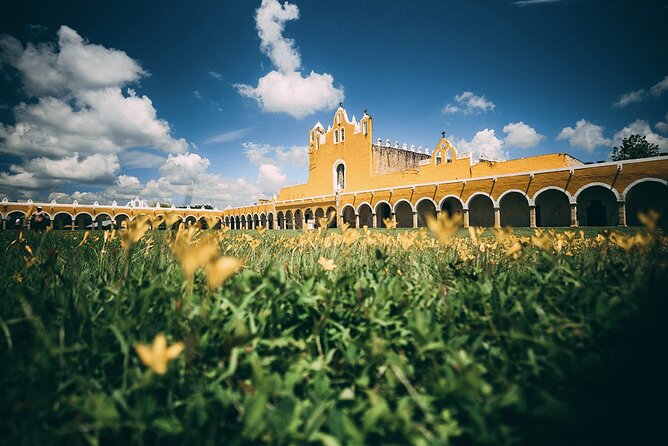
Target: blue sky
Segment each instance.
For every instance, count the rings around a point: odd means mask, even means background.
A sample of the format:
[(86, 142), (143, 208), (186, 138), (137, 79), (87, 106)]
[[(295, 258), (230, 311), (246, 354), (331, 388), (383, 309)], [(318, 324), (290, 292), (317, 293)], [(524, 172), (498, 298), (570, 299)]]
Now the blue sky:
[(135, 196), (177, 204), (209, 202), (219, 207), (246, 204), (277, 192), (281, 185), (305, 181), (307, 173), (305, 151), (308, 130), (319, 120), (327, 125), (340, 98), (351, 117), (367, 109), (374, 119), (374, 137), (432, 147), (444, 130), (459, 149), (499, 159), (522, 157), (564, 151), (584, 161), (606, 160), (613, 145), (629, 133), (642, 133), (668, 152), (668, 1), (513, 0), (382, 2), (258, 1), (141, 2), (27, 1), (0, 5), (0, 194), (11, 199), (101, 201), (126, 201)]

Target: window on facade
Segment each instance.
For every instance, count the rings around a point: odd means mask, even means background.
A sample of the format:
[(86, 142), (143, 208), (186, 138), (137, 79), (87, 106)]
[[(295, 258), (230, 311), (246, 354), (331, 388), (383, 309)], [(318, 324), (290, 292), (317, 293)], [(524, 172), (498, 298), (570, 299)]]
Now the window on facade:
[(339, 137), (338, 130), (335, 130), (334, 133), (334, 142), (335, 144), (339, 142)]
[(341, 120), (340, 118), (340, 114), (337, 114), (337, 124), (340, 124)]
[(344, 142), (345, 140), (345, 129), (343, 128), (340, 129), (340, 134), (341, 142)]
[(440, 165), (442, 161), (441, 153), (439, 150), (436, 155), (436, 165)]
[(363, 126), (363, 134), (366, 135), (367, 135), (368, 132), (367, 123), (368, 122), (364, 121)]
[(345, 187), (345, 167), (343, 164), (339, 164), (336, 169), (336, 181), (337, 189), (344, 189)]

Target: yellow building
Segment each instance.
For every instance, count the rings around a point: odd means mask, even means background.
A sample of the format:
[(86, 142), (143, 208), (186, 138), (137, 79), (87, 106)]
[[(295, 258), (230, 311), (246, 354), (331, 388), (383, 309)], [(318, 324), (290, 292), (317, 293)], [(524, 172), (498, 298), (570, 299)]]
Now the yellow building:
[[(282, 188), (274, 200), (263, 200), (252, 206), (220, 210), (171, 209), (183, 222), (208, 221), (235, 229), (251, 229), (260, 226), (276, 229), (297, 229), (318, 225), (318, 219), (334, 213), (336, 217), (332, 224), (348, 223), (353, 227), (383, 227), (385, 218), (394, 220), (398, 227), (425, 227), (427, 216), (445, 212), (452, 216), (459, 214), (465, 226), (591, 226), (638, 225), (637, 212), (654, 208), (665, 218), (668, 213), (668, 156), (614, 162), (584, 163), (566, 154), (549, 154), (507, 161), (475, 160), (468, 154), (461, 155), (443, 135), (432, 149), (405, 145), (373, 137), (373, 119), (365, 112), (359, 121), (349, 118), (345, 109), (339, 106), (327, 128), (318, 122), (308, 133), (309, 176), (305, 184)], [(100, 227), (144, 213), (154, 216), (163, 215), (169, 209), (147, 206), (138, 199), (124, 206), (95, 204), (91, 205), (40, 203), (51, 219), (53, 228), (76, 227)], [(34, 203), (12, 203), (5, 200), (0, 205), (3, 227), (12, 227)]]

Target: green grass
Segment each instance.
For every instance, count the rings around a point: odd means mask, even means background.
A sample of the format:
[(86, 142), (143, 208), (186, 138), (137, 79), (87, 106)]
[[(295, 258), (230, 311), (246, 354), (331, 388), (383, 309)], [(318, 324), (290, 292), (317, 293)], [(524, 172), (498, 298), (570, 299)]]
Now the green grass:
[[(443, 248), (421, 235), (407, 252), (396, 242), (397, 232), (379, 230), (348, 245), (340, 242), (340, 231), (310, 238), (299, 231), (226, 233), (220, 242), (221, 253), (243, 259), (246, 267), (211, 294), (201, 270), (188, 282), (166, 244), (171, 232), (150, 232), (126, 256), (117, 240), (105, 246), (95, 231), (81, 247), (82, 232), (27, 233), (22, 243), (14, 230), (0, 233), (3, 273), (0, 285), (0, 444), (327, 444), (480, 444), (647, 443), (663, 432), (660, 414), (665, 413), (667, 313), (668, 259), (665, 238), (627, 252), (595, 237), (596, 229), (574, 245), (573, 255), (551, 254), (527, 246), (518, 261), (504, 257), (504, 247), (474, 247), (468, 237)], [(162, 331), (171, 342), (183, 341), (186, 349), (161, 377), (140, 362), (132, 346), (149, 342)], [(317, 262), (320, 256), (335, 259), (336, 270), (324, 272)], [(472, 258), (462, 260), (462, 249), (474, 248)], [(519, 230), (516, 235), (528, 238), (533, 232)], [(253, 250), (249, 239), (260, 240)]]

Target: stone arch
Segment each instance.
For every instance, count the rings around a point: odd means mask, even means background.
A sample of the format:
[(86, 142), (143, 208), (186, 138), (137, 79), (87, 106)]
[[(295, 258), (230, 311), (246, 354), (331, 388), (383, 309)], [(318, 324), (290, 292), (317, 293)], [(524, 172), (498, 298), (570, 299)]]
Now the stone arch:
[(279, 211), (276, 216), (278, 228), (281, 229), (287, 229), (285, 225), (285, 216), (283, 212), (281, 211)]
[(351, 204), (347, 204), (342, 208), (341, 215), (344, 223), (346, 223), (352, 228), (356, 228), (356, 217), (355, 219), (356, 213), (354, 208)]
[(294, 229), (294, 224), (292, 211), (288, 210), (285, 214), (285, 229)]
[(304, 220), (307, 228), (314, 228), (315, 226), (315, 221), (314, 214), (311, 208), (307, 208), (304, 212)]
[(297, 209), (294, 213), (294, 229), (303, 229), (303, 225), (304, 221), (303, 214), (301, 209)]
[(230, 216), (226, 216), (224, 220), (225, 227), (230, 228), (231, 224), (231, 221)]
[(263, 228), (267, 228), (267, 218), (265, 213), (264, 212), (260, 214), (260, 224)]
[(386, 227), (384, 220), (386, 219), (390, 219), (392, 215), (392, 209), (390, 205), (387, 201), (380, 201), (375, 205), (375, 210), (377, 222), (377, 227), (382, 228)]
[(53, 221), (53, 227), (55, 230), (72, 229), (73, 217), (69, 212), (61, 211), (54, 214)]
[(256, 214), (253, 214), (253, 229), (257, 229), (260, 225), (260, 217), (258, 213), (254, 213)]
[(517, 190), (508, 190), (499, 197), (500, 220), (501, 226), (522, 227), (526, 227), (530, 226), (530, 221), (529, 198), (523, 191)]
[(275, 229), (274, 215), (273, 212), (269, 212), (267, 215), (267, 228), (272, 230)]
[(198, 224), (201, 229), (211, 229), (213, 228), (209, 228), (206, 220), (202, 215), (197, 221)]
[(247, 224), (246, 215), (241, 215), (240, 220), (240, 229), (244, 229), (243, 230), (247, 229)]
[(198, 220), (197, 221), (197, 217), (193, 215), (187, 215), (184, 222), (186, 226), (186, 227), (190, 227), (196, 224)]
[(126, 225), (129, 220), (129, 215), (123, 213), (119, 213), (114, 216), (114, 223), (116, 228), (118, 229), (122, 228), (123, 224), (123, 222), (126, 222)]
[(416, 204), (415, 208), (417, 212), (418, 222), (418, 227), (427, 227), (427, 219), (430, 217), (435, 219), (437, 212), (437, 205), (431, 198), (425, 197), (418, 200)]
[(325, 214), (328, 220), (328, 228), (336, 228), (337, 226), (337, 214), (336, 210), (333, 206), (329, 206), (327, 209)]
[(625, 200), (625, 205), (627, 225), (632, 226), (638, 226), (642, 224), (638, 217), (638, 213), (646, 213), (651, 210), (656, 211), (659, 215), (659, 220), (658, 224), (664, 231), (668, 231), (668, 182), (664, 180), (656, 178), (645, 178), (631, 183), (624, 191), (622, 195)]
[(95, 225), (95, 229), (113, 229), (114, 222), (111, 215), (105, 212), (97, 214), (94, 219)]
[(467, 202), (467, 207), (469, 215), (469, 226), (489, 227), (493, 227), (495, 222), (494, 209), (494, 200), (487, 193), (478, 192), (470, 196)]
[(536, 225), (539, 227), (559, 227), (570, 226), (571, 222), (570, 213), (570, 206), (571, 200), (569, 195), (565, 190), (555, 187), (550, 186), (540, 190), (534, 195), (534, 199), (536, 215)]
[(369, 203), (363, 202), (358, 206), (357, 211), (359, 218), (359, 226), (362, 227), (366, 226), (370, 228), (373, 227), (373, 212), (371, 207)]
[(410, 202), (404, 199), (401, 199), (395, 203), (394, 207), (394, 211), (396, 219), (396, 223), (398, 228), (409, 228), (413, 227), (413, 215), (414, 209)]
[(75, 214), (75, 225), (76, 229), (92, 229), (93, 217), (90, 213), (83, 211)]
[(464, 203), (460, 198), (454, 195), (447, 195), (440, 201), (439, 206), (441, 213), (444, 213), (448, 218), (453, 219), (458, 219), (461, 225), (464, 223), (463, 218)]
[(608, 185), (603, 183), (591, 183), (580, 188), (574, 196), (577, 204), (577, 219), (579, 225), (592, 226), (616, 226), (619, 222), (619, 214), (617, 202), (619, 198), (619, 193)]
[(7, 213), (7, 223), (6, 227), (9, 229), (19, 229), (23, 227), (26, 223), (26, 214), (24, 211), (17, 210)]
[(241, 228), (241, 217), (238, 215), (237, 214), (234, 218), (234, 229), (236, 230), (240, 230)]
[(254, 229), (253, 222), (253, 218), (251, 214), (247, 214), (246, 217), (246, 225), (245, 229)]

